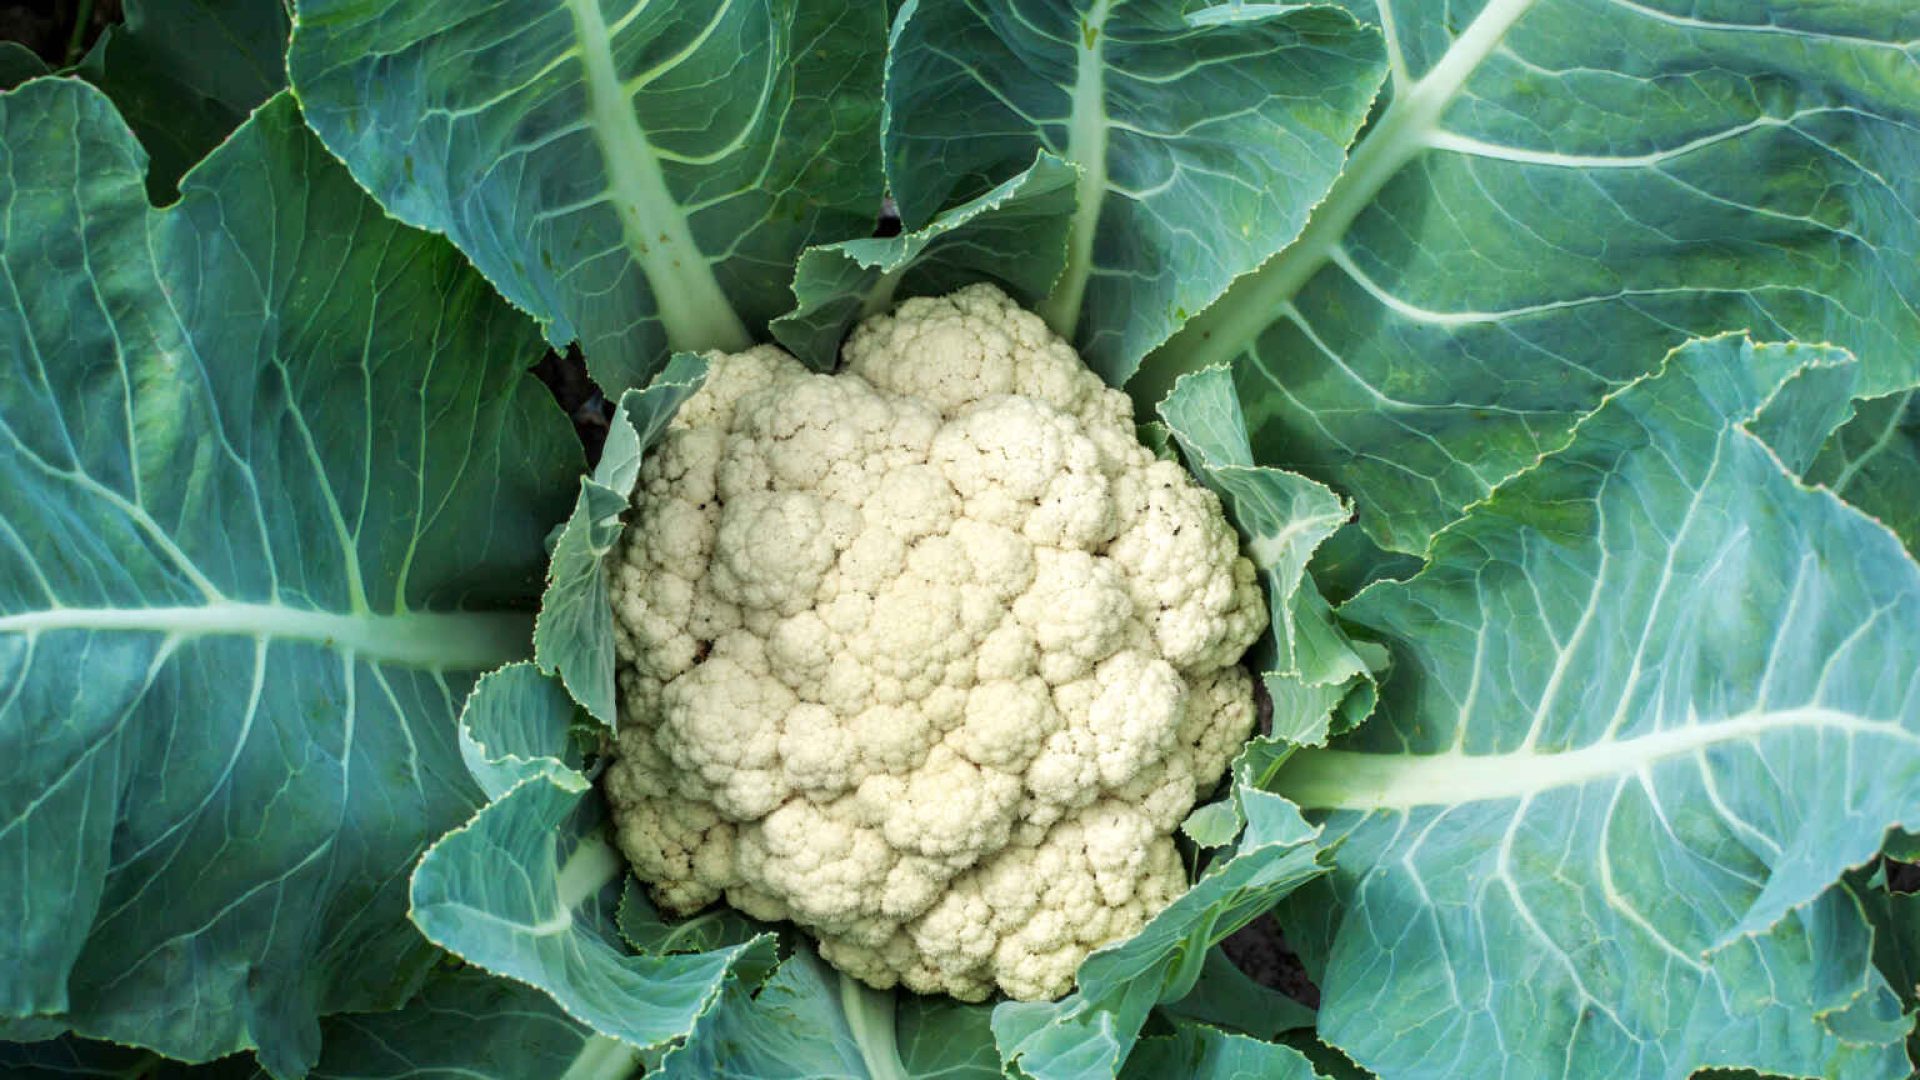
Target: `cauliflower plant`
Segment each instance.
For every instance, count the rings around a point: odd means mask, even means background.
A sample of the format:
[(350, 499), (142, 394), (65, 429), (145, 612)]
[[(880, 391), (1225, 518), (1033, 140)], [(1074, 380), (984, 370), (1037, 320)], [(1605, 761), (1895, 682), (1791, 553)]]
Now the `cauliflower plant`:
[(759, 919), (793, 921), (813, 932), (827, 961), (868, 983), (979, 1000), (997, 988), (1021, 1000), (1061, 996), (1090, 949), (1132, 935), (1187, 886), (1171, 833), (1217, 780), (1255, 722), (1249, 675), (1236, 663), (1265, 623), (1255, 576), (1213, 494), (1138, 443), (1128, 397), (1104, 385), (1043, 322), (988, 285), (943, 298), (910, 300), (861, 326), (847, 345), (844, 374), (815, 374), (772, 346), (712, 358), (708, 383), (689, 400), (644, 468), (613, 579), (622, 704), (617, 756), (606, 781), (622, 848), (665, 908), (685, 914), (721, 898)]

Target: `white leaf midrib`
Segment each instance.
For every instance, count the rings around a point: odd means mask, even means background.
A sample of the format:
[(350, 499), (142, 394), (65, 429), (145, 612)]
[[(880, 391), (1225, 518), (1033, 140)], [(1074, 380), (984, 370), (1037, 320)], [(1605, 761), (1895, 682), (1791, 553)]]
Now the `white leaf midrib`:
[(411, 612), (399, 614), (343, 613), (302, 609), (280, 604), (217, 600), (206, 604), (146, 607), (60, 607), (0, 616), (0, 635), (35, 636), (64, 631), (159, 634), (170, 640), (225, 636), (265, 640), (308, 641), (374, 662), (434, 670), (486, 670), (525, 656), (531, 639), (531, 616), (504, 612)]
[(1920, 747), (1920, 736), (1895, 722), (1873, 720), (1831, 708), (1809, 706), (1744, 713), (1713, 721), (1699, 720), (1624, 739), (1599, 742), (1571, 750), (1517, 750), (1512, 752), (1476, 754), (1455, 749), (1432, 754), (1388, 754), (1335, 750), (1302, 750), (1288, 760), (1271, 787), (1307, 809), (1363, 811), (1406, 810), (1423, 806), (1446, 806), (1532, 797), (1548, 791), (1633, 775), (1656, 764), (1725, 745), (1750, 742), (1775, 733), (1797, 730), (1891, 739)]
[(1076, 80), (1072, 89), (1068, 137), (1064, 157), (1080, 169), (1076, 190), (1076, 206), (1069, 237), (1067, 262), (1040, 312), (1056, 333), (1072, 340), (1079, 322), (1087, 285), (1093, 270), (1093, 245), (1108, 184), (1107, 154), (1109, 118), (1106, 111), (1105, 72), (1106, 22), (1111, 10), (1111, 0), (1096, 0), (1091, 10), (1081, 17), (1080, 38), (1076, 48)]
[(741, 351), (751, 344), (751, 336), (721, 289), (708, 260), (696, 244), (684, 212), (667, 187), (660, 158), (641, 125), (615, 65), (611, 32), (597, 0), (566, 0), (572, 16), (588, 105), (588, 123), (607, 170), (608, 193), (627, 245), (652, 290), (657, 314), (672, 349)]
[(1490, 0), (1436, 64), (1395, 98), (1349, 158), (1346, 166), (1297, 239), (1262, 267), (1234, 284), (1226, 295), (1194, 319), (1163, 348), (1182, 371), (1230, 361), (1258, 337), (1307, 282), (1328, 261), (1354, 222), (1395, 175), (1430, 146), (1440, 130), (1439, 119), (1475, 72), (1537, 0)]

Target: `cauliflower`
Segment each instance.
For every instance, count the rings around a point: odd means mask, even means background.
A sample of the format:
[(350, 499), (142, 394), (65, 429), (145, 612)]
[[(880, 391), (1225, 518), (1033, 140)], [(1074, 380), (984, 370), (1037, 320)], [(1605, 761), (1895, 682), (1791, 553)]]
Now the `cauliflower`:
[(1236, 663), (1265, 623), (1255, 576), (1213, 494), (1138, 444), (1127, 397), (1103, 384), (1040, 320), (988, 285), (908, 302), (854, 332), (841, 375), (814, 374), (774, 347), (711, 357), (712, 372), (645, 464), (613, 575), (622, 718), (607, 788), (622, 848), (665, 908), (685, 914), (721, 898), (764, 920), (790, 919), (815, 934), (826, 960), (870, 984), (980, 1000), (996, 989), (1021, 1000), (1059, 997), (1090, 950), (1133, 934), (1187, 886), (1171, 832), (1216, 781), (1255, 721), (1249, 676)]

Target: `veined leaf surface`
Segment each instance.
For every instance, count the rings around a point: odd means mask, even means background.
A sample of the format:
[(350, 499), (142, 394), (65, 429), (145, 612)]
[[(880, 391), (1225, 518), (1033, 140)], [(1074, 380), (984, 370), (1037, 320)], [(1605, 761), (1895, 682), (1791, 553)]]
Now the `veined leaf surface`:
[(773, 963), (771, 934), (697, 953), (632, 955), (616, 927), (626, 867), (606, 836), (605, 809), (580, 768), (581, 756), (571, 737), (572, 707), (562, 689), (531, 664), (514, 664), (485, 676), (470, 697), (460, 723), (477, 780), (487, 784), (490, 800), (467, 824), (439, 839), (420, 861), (411, 881), (411, 919), (428, 939), (480, 968), (536, 987), (585, 1025), (635, 1051), (661, 1051), (688, 1035), (719, 1003), (737, 966), (762, 971)]
[(180, 177), (237, 128), (253, 110), (286, 86), (286, 53), (291, 16), (282, 0), (127, 0), (124, 23), (106, 28), (77, 71), (105, 91), (131, 126), (152, 159), (146, 181), (155, 203), (172, 202)]
[(1058, 159), (1043, 153), (1024, 171), (974, 199), (943, 212), (924, 227), (895, 237), (858, 239), (810, 248), (801, 254), (794, 273), (795, 310), (772, 321), (771, 332), (794, 355), (817, 370), (832, 371), (842, 340), (857, 320), (890, 310), (896, 301), (923, 295), (940, 295), (982, 280), (998, 282), (1018, 301), (1031, 306), (1044, 296), (1061, 272), (1074, 199), (1074, 171)]
[(42, 79), (0, 97), (0, 189), (9, 208), (0, 291), (0, 761), (0, 951), (0, 1012), (43, 1038), (49, 1025), (198, 1061), (254, 1046), (275, 1075), (299, 1074), (318, 1056), (320, 1013), (397, 1007), (419, 984), (433, 953), (404, 923), (406, 868), (479, 797), (459, 764), (452, 720), (476, 673), (527, 652), (545, 530), (562, 512), (578, 446), (522, 366), (540, 353), (538, 338), (445, 243), (395, 226), (305, 132), (290, 98), (275, 98), (183, 182), (179, 204), (154, 212), (143, 188), (144, 154), (104, 96), (78, 81)]
[(1017, 174), (1043, 149), (1077, 166), (1079, 178), (1065, 271), (1039, 310), (1111, 384), (1125, 383), (1143, 357), (1228, 286), (1296, 237), (1337, 174), (1385, 73), (1379, 35), (1332, 7), (1309, 5), (1221, 5), (1210, 19), (1173, 0), (946, 0), (903, 5), (887, 61), (886, 178), (909, 229)]
[(1857, 899), (1835, 881), (1876, 853), (1889, 826), (1920, 822), (1920, 571), (1890, 532), (1823, 491), (1806, 488), (1782, 464), (1818, 445), (1821, 432), (1774, 424), (1810, 446), (1768, 446), (1748, 425), (1787, 389), (1846, 395), (1843, 352), (1722, 337), (1677, 350), (1662, 374), (1631, 385), (1579, 424), (1570, 445), (1506, 484), (1435, 540), (1430, 567), (1409, 581), (1375, 584), (1342, 607), (1341, 615), (1386, 641), (1395, 655), (1375, 717), (1333, 750), (1302, 750), (1283, 766), (1272, 786), (1322, 815), (1337, 857), (1331, 893), (1303, 897), (1289, 929), (1339, 923), (1325, 949), (1321, 1033), (1371, 1069), (1393, 1076), (1451, 1076), (1468, 1062), (1504, 1061), (1508, 1075), (1682, 1077), (1705, 1065), (1742, 1065), (1788, 1075), (1889, 1076), (1906, 1071), (1900, 1005), (1871, 964), (1871, 939)]
[(881, 200), (877, 130), (886, 9), (880, 4), (827, 4), (789, 0), (705, 0), (683, 3), (564, 0), (301, 0), (288, 63), (312, 127), (384, 206), (404, 221), (449, 236), (512, 303), (536, 316), (556, 346), (579, 340), (596, 381), (611, 395), (645, 383), (676, 350), (739, 349), (765, 337), (766, 322), (787, 308), (793, 262), (806, 244), (869, 235)]
[(1431, 534), (1541, 453), (1562, 444), (1573, 421), (1687, 338), (1745, 329), (1760, 339), (1836, 343), (1860, 358), (1860, 392), (1884, 395), (1920, 379), (1920, 12), (1907, 0), (1843, 0), (1820, 4), (1696, 4), (1665, 0), (1494, 0), (1467, 6), (1421, 0), (1353, 4), (1385, 29), (1392, 100), (1369, 127), (1300, 239), (1225, 295), (1146, 362), (1132, 389), (1143, 406), (1159, 401), (1180, 373), (1232, 361), (1260, 461), (1301, 470), (1355, 499), (1367, 529), (1385, 548), (1421, 554)]
[(1915, 499), (1915, 485), (1920, 483), (1920, 389), (1911, 389), (1860, 403), (1855, 417), (1838, 431), (1811, 466), (1806, 479), (1832, 489), (1849, 503), (1889, 525), (1915, 556), (1920, 557), (1920, 499)]
[(311, 1080), (526, 1080), (535, 1076), (557, 1080), (628, 1080), (637, 1073), (638, 1055), (632, 1048), (601, 1035), (572, 1018), (538, 990), (467, 967), (435, 975), (417, 997), (397, 1012), (341, 1016), (327, 1021), (327, 1048)]

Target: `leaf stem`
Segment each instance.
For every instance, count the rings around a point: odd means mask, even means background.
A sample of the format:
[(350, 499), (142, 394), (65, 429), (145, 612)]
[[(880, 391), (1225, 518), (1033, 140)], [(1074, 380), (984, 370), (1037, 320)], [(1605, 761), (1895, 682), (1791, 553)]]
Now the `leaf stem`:
[(1107, 185), (1108, 126), (1105, 108), (1104, 65), (1105, 24), (1112, 0), (1098, 0), (1082, 18), (1066, 158), (1079, 169), (1075, 212), (1068, 241), (1068, 261), (1053, 290), (1038, 311), (1056, 333), (1070, 340), (1075, 336), (1093, 263), (1093, 246)]
[(616, 70), (611, 34), (597, 0), (566, 0), (575, 25), (579, 59), (584, 67), (591, 129), (607, 168), (611, 204), (621, 223), (627, 245), (646, 277), (672, 351), (743, 350), (752, 343), (749, 333), (721, 289), (703, 252), (698, 248), (683, 210), (669, 191), (658, 157), (636, 115), (632, 101)]
[(562, 866), (556, 878), (556, 889), (561, 908), (570, 912), (617, 878), (624, 868), (621, 857), (601, 835), (593, 833), (582, 840)]
[(63, 66), (70, 67), (74, 65), (80, 60), (85, 43), (87, 31), (92, 20), (93, 0), (77, 0), (74, 20), (65, 53)]
[(558, 1080), (624, 1080), (635, 1075), (642, 1063), (639, 1050), (617, 1039), (596, 1035), (584, 1041), (579, 1052)]
[(1428, 147), (1442, 114), (1480, 65), (1532, 4), (1534, 0), (1491, 0), (1436, 65), (1389, 104), (1378, 123), (1365, 137), (1297, 240), (1257, 270), (1235, 281), (1219, 299), (1148, 356), (1127, 388), (1138, 408), (1149, 409), (1164, 398), (1180, 375), (1234, 360), (1287, 311), (1299, 290), (1332, 256), (1357, 217), (1404, 166)]
[(838, 974), (840, 1002), (850, 1030), (859, 1049), (870, 1080), (911, 1080), (899, 1059), (895, 1022), (895, 1002), (893, 994), (874, 991), (842, 972)]

